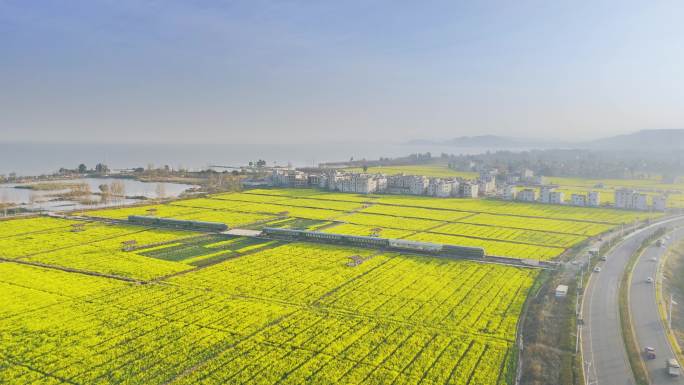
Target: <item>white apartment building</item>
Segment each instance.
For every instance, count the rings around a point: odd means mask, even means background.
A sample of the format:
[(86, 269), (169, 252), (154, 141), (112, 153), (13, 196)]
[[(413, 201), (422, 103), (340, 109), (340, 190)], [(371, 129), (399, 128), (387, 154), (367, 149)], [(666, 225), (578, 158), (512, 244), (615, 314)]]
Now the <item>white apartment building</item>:
[(460, 187), (460, 181), (455, 179), (450, 181), (452, 185), (451, 195), (452, 197), (456, 197), (460, 195), (461, 190)]
[(648, 210), (648, 199), (646, 194), (637, 192), (637, 191), (629, 189), (619, 189), (615, 191), (615, 207), (618, 208), (629, 209), (644, 210)]
[(448, 197), (452, 195), (452, 191), (454, 185), (452, 181), (438, 178), (430, 178), (427, 188), (427, 195), (438, 197)]
[(484, 195), (490, 195), (496, 193), (496, 177), (498, 170), (494, 169), (480, 172), (480, 175), (478, 180), (478, 184), (479, 194)]
[(485, 195), (490, 195), (496, 192), (496, 182), (494, 178), (491, 178), (491, 180), (479, 180), (478, 183), (478, 189), (480, 194)]
[(520, 176), (523, 179), (527, 179), (535, 177), (534, 176), (534, 172), (531, 170), (526, 168), (522, 170), (521, 169)]
[(402, 175), (394, 175), (387, 177), (387, 186), (386, 190), (388, 193), (399, 194), (422, 195), (426, 193), (429, 182), (428, 178), (424, 176)]
[(632, 208), (633, 200), (633, 194), (635, 194), (635, 190), (625, 189), (619, 189), (615, 191), (614, 202), (615, 207), (618, 208), (628, 209)]
[(571, 204), (575, 206), (586, 206), (587, 204), (587, 196), (583, 194), (572, 194), (571, 197)]
[(517, 192), (517, 187), (514, 185), (506, 185), (504, 188), (503, 194), (503, 198), (507, 200), (514, 200)]
[(591, 191), (588, 193), (587, 200), (587, 205), (593, 207), (599, 207), (601, 203), (600, 195), (600, 191)]
[(657, 211), (665, 211), (667, 207), (667, 196), (662, 195), (660, 196), (654, 196), (653, 199), (653, 209)]
[(635, 192), (634, 190), (626, 189), (619, 189), (615, 191), (615, 208), (622, 208), (626, 209), (631, 207), (633, 200), (632, 196)]
[(526, 188), (517, 193), (516, 197), (518, 201), (531, 202), (535, 202), (537, 197), (537, 193), (536, 189), (528, 188)]
[(379, 186), (383, 186), (386, 181), (385, 177), (367, 174), (347, 174), (336, 180), (335, 187), (338, 191), (343, 192), (365, 194), (371, 194), (379, 191)]
[(551, 203), (550, 201), (550, 197), (551, 193), (555, 191), (555, 186), (541, 186), (539, 200), (542, 203)]
[(551, 191), (549, 194), (549, 203), (554, 204), (563, 204), (564, 202), (564, 193), (560, 191)]
[(307, 180), (309, 186), (320, 186), (325, 176), (321, 174), (309, 174)]
[(479, 193), (479, 185), (475, 183), (469, 182), (465, 182), (461, 184), (460, 185), (460, 195), (465, 198), (477, 198)]
[(271, 176), (271, 182), (274, 186), (293, 187), (304, 187), (308, 185), (308, 175), (305, 173), (300, 171), (287, 169), (273, 169)]
[(643, 193), (637, 193), (633, 195), (633, 201), (632, 205), (634, 209), (639, 210), (648, 210), (649, 208), (647, 195)]

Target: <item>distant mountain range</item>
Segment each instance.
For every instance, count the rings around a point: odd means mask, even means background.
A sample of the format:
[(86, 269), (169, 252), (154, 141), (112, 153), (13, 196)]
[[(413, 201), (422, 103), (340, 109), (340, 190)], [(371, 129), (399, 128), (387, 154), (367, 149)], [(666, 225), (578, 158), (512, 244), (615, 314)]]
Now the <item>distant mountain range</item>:
[(412, 145), (440, 145), (456, 147), (471, 148), (475, 147), (480, 148), (545, 148), (565, 146), (569, 144), (558, 141), (549, 141), (493, 135), (483, 135), (479, 136), (464, 136), (442, 141), (422, 140), (414, 140), (406, 143)]
[(412, 145), (442, 145), (451, 147), (474, 148), (514, 149), (525, 148), (547, 149), (552, 148), (561, 148), (609, 150), (630, 150), (659, 151), (684, 150), (684, 129), (656, 129), (652, 130), (642, 130), (635, 133), (615, 136), (590, 141), (576, 142), (571, 142), (540, 140), (492, 135), (470, 136), (459, 137), (444, 141), (414, 140), (406, 143)]
[(642, 130), (635, 133), (615, 136), (605, 138), (583, 143), (586, 148), (595, 149), (637, 150), (650, 150), (654, 151), (671, 150), (684, 150), (684, 129), (659, 129), (655, 130)]

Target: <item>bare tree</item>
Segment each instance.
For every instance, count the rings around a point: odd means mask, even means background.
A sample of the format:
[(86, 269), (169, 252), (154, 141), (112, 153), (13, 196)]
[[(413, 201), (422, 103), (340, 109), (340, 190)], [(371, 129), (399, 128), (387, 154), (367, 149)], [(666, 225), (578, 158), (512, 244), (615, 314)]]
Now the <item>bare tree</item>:
[(124, 201), (126, 193), (125, 188), (125, 183), (122, 181), (117, 180), (112, 182), (111, 182), (109, 187), (112, 197), (119, 203)]
[(110, 200), (111, 196), (111, 189), (109, 185), (105, 184), (102, 184), (98, 186), (98, 187), (101, 193), (101, 199), (103, 203), (107, 203)]
[(34, 192), (31, 192), (29, 195), (28, 201), (31, 208), (32, 210), (34, 207), (34, 206), (38, 199), (38, 195)]
[(4, 214), (4, 216), (7, 216), (7, 212), (10, 205), (8, 196), (7, 191), (3, 191), (2, 194), (1, 196), (0, 194), (0, 207), (2, 207)]
[(165, 184), (163, 183), (158, 183), (155, 190), (156, 192), (157, 199), (160, 200), (164, 199), (166, 194), (165, 188)]

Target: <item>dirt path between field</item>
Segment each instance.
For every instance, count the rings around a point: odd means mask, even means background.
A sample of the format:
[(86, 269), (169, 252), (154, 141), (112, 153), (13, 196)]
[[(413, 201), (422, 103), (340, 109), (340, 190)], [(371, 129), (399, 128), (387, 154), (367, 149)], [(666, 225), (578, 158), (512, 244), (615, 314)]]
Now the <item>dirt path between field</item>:
[(48, 264), (37, 262), (4, 258), (0, 257), (1, 262), (9, 263), (13, 263), (32, 266), (55, 270), (92, 276), (101, 277), (134, 283), (142, 284), (146, 284), (151, 281), (140, 280), (128, 277), (121, 276), (78, 269)]

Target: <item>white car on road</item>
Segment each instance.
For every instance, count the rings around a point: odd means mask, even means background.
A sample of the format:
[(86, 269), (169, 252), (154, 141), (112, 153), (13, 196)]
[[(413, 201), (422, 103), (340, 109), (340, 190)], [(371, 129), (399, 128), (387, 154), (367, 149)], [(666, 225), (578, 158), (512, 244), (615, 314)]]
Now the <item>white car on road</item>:
[(599, 272), (601, 271), (601, 268), (597, 266), (596, 266), (593, 271), (598, 273)]

